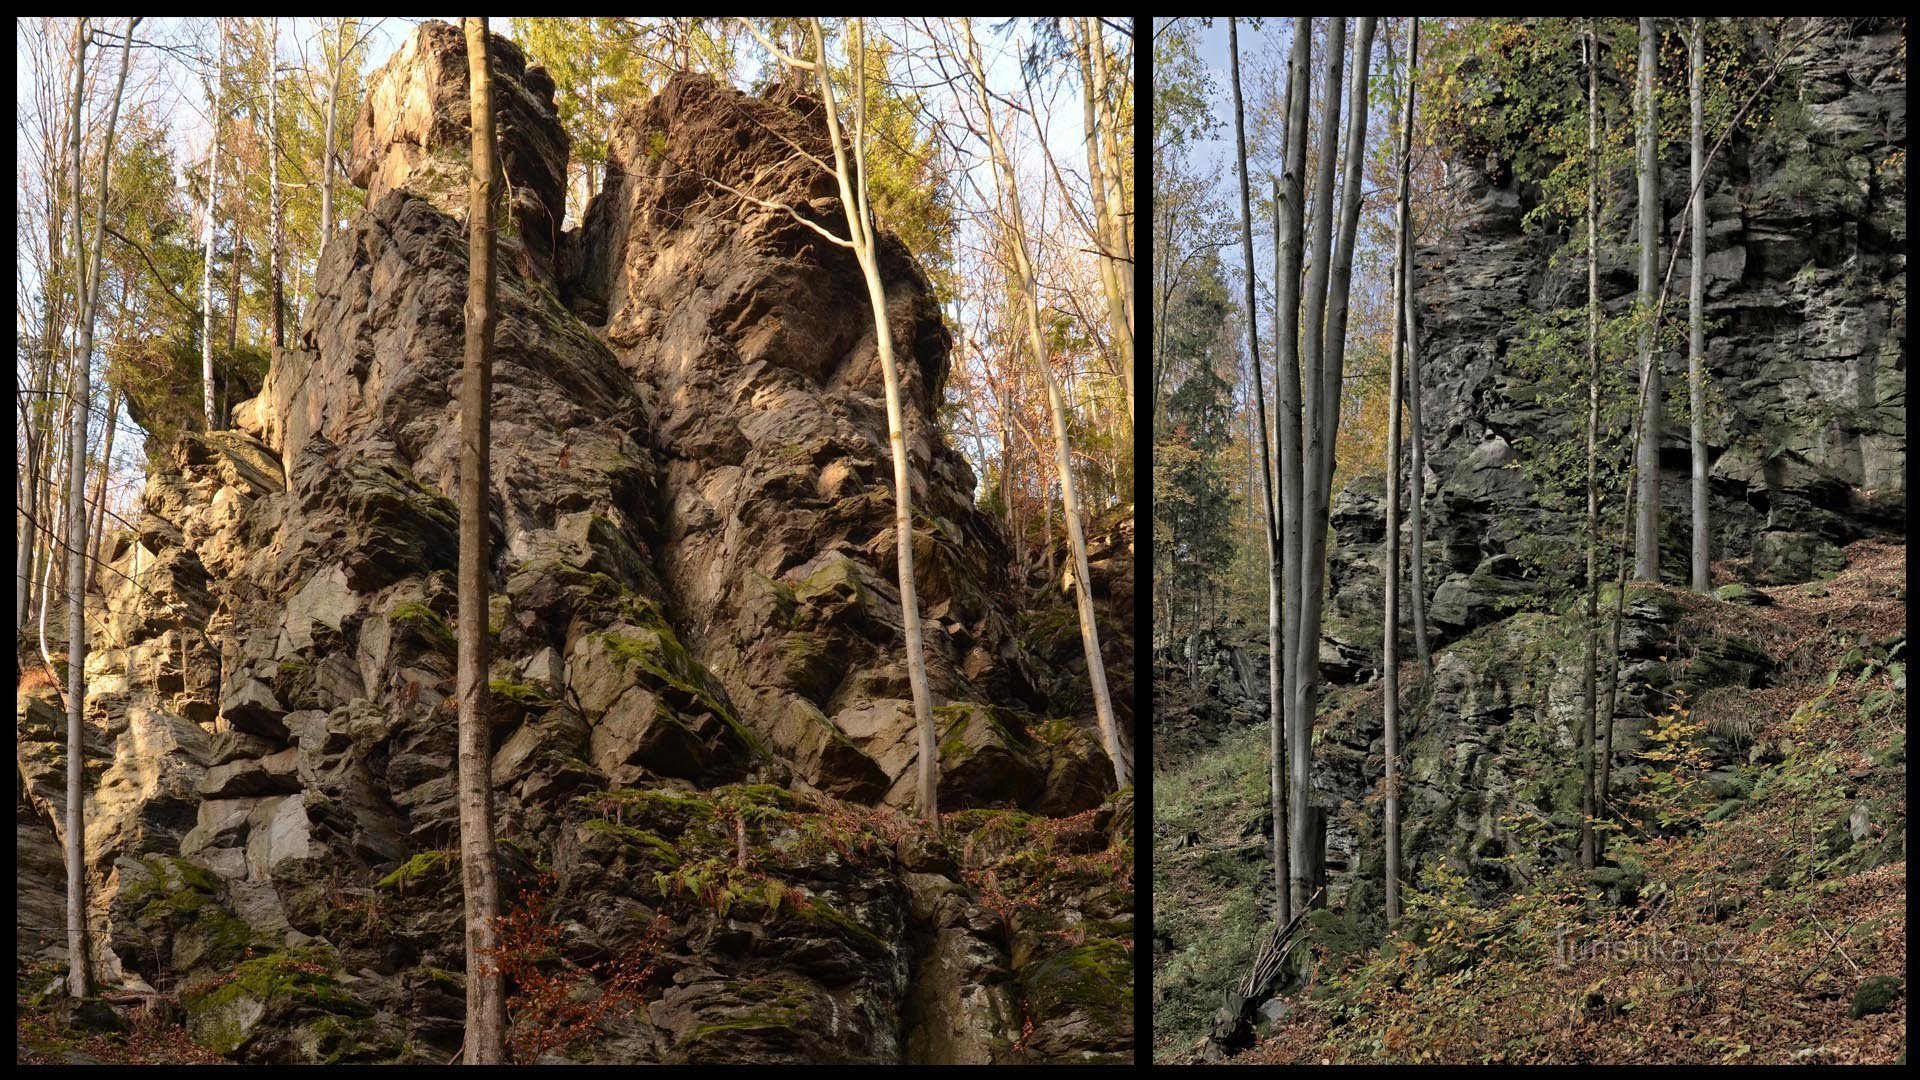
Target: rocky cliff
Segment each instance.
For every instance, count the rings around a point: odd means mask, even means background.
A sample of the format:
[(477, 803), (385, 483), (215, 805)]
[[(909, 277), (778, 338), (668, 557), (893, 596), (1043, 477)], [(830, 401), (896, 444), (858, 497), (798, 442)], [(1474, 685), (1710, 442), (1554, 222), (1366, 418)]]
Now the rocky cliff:
[[(1718, 329), (1708, 337), (1710, 494), (1715, 580), (1739, 590), (1827, 578), (1846, 565), (1845, 546), (1905, 537), (1906, 70), (1898, 22), (1838, 19), (1817, 21), (1772, 94), (1771, 123), (1733, 136), (1707, 184), (1706, 313)], [(1484, 161), (1454, 160), (1471, 207), (1417, 254), (1428, 458), (1426, 491), (1429, 618), (1436, 642), (1463, 646), (1438, 657), (1427, 703), (1406, 735), (1408, 779), (1421, 794), (1406, 826), (1413, 867), (1427, 846), (1490, 888), (1511, 883), (1511, 838), (1497, 823), (1516, 804), (1566, 812), (1568, 791), (1528, 790), (1519, 773), (1542, 779), (1542, 759), (1573, 748), (1579, 687), (1574, 633), (1553, 617), (1578, 600), (1579, 576), (1541, 568), (1540, 539), (1578, 537), (1585, 506), (1545, 507), (1516, 445), (1582, 440), (1584, 414), (1545, 408), (1537, 385), (1510, 360), (1522, 313), (1585, 303), (1585, 258), (1568, 230), (1521, 228), (1538, 194)], [(1621, 641), (1623, 689), (1616, 710), (1614, 789), (1635, 790), (1642, 731), (1672, 692), (1765, 686), (1766, 666), (1739, 618), (1682, 626), (1680, 608), (1657, 592), (1629, 602)], [(1338, 682), (1365, 683), (1379, 671), (1385, 484), (1375, 475), (1351, 482), (1333, 507), (1332, 603), (1321, 663)], [(1329, 806), (1353, 803), (1380, 778), (1378, 701), (1334, 722), (1322, 780)], [(1684, 414), (1673, 410), (1661, 446), (1662, 581), (1684, 586), (1687, 566), (1689, 454)], [(1633, 302), (1632, 251), (1603, 244), (1599, 289), (1609, 314)], [(1667, 147), (1660, 177), (1668, 238), (1678, 229), (1688, 189), (1685, 143)], [(1633, 217), (1630, 174), (1615, 177), (1602, 232), (1626, 237)], [(1330, 826), (1329, 859), (1359, 858), (1374, 822)], [(1663, 356), (1671, 401), (1684, 403), (1685, 354)], [(1691, 272), (1685, 254), (1673, 271), (1680, 289)], [(1547, 788), (1569, 780), (1551, 769)], [(1412, 656), (1410, 629), (1400, 655)]]
[[(1712, 557), (1728, 578), (1770, 584), (1802, 582), (1840, 569), (1840, 548), (1860, 538), (1900, 538), (1906, 524), (1906, 69), (1902, 28), (1896, 20), (1817, 20), (1768, 98), (1769, 123), (1735, 132), (1715, 163), (1705, 190), (1708, 424)], [(1585, 505), (1551, 506), (1521, 459), (1523, 447), (1582, 440), (1584, 411), (1547, 407), (1539, 383), (1512, 361), (1523, 314), (1585, 304), (1584, 241), (1573, 226), (1522, 228), (1540, 193), (1496, 161), (1458, 156), (1448, 164), (1462, 208), (1415, 256), (1428, 460), (1425, 491), (1430, 628), (1446, 641), (1522, 608), (1577, 592), (1579, 575), (1540, 570), (1539, 546), (1578, 537)], [(1329, 635), (1322, 662), (1350, 678), (1378, 671), (1384, 487), (1376, 477), (1356, 479), (1336, 500)], [(1683, 347), (1661, 357), (1670, 406), (1660, 447), (1663, 581), (1686, 582), (1689, 459)], [(1633, 177), (1623, 170), (1603, 190), (1601, 263), (1600, 298), (1608, 318), (1626, 312), (1634, 300)], [(1685, 140), (1665, 145), (1660, 180), (1664, 229), (1659, 265), (1664, 273), (1690, 190)], [(1682, 320), (1690, 263), (1686, 249), (1673, 269), (1672, 317)]]
[[(819, 104), (783, 85), (758, 98), (684, 74), (621, 121), (603, 188), (578, 231), (559, 233), (566, 146), (546, 73), (496, 36), (496, 109), (508, 198), (501, 245), (492, 417), (494, 790), (507, 897), (533, 912), (534, 969), (587, 1011), (519, 1009), (522, 1057), (603, 1062), (966, 1062), (1127, 1060), (1131, 1045), (1131, 795), (1115, 792), (1085, 703), (1053, 648), (1062, 607), (1008, 579), (1006, 540), (972, 501), (974, 477), (934, 424), (950, 342), (924, 276), (897, 240), (882, 238), (889, 318), (904, 368), (919, 591), (940, 728), (942, 837), (909, 817), (916, 753), (900, 639), (886, 426), (870, 310), (853, 259), (792, 219), (843, 222), (831, 180), (804, 156), (830, 156)], [(367, 207), (327, 243), (298, 348), (276, 353), (262, 393), (235, 409), (235, 430), (186, 436), (154, 453), (136, 527), (116, 541), (112, 595), (91, 620), (87, 845), (94, 960), (107, 983), (163, 994), (203, 1046), (244, 1061), (444, 1061), (459, 1048), (464, 1002), (454, 791), (453, 642), (457, 401), (466, 274), (466, 54), (458, 30), (427, 22), (374, 77), (353, 134), (352, 181), (368, 189)], [(22, 691), (23, 847), (44, 852), (63, 827), (64, 744), (49, 690)], [(1131, 591), (1130, 538), (1096, 570), (1095, 595), (1116, 614)], [(48, 883), (26, 874), (21, 899), (43, 906)], [(22, 965), (61, 953), (22, 938)], [(1108, 644), (1124, 670), (1126, 637)]]

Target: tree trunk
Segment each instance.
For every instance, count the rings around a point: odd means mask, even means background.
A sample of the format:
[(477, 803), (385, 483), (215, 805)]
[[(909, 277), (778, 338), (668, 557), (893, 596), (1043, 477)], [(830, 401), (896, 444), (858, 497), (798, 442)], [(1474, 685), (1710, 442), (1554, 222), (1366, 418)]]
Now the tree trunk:
[(1301, 385), (1309, 400), (1302, 406), (1307, 433), (1302, 459), (1305, 490), (1298, 636), (1294, 646), (1299, 668), (1296, 718), (1292, 738), (1294, 781), (1292, 818), (1296, 833), (1293, 866), (1296, 907), (1311, 894), (1318, 862), (1312, 856), (1310, 818), (1308, 782), (1311, 731), (1319, 692), (1318, 657), (1334, 441), (1337, 433), (1339, 395), (1353, 238), (1358, 216), (1359, 179), (1366, 114), (1366, 79), (1374, 18), (1360, 18), (1352, 85), (1353, 123), (1348, 135), (1348, 169), (1343, 184), (1342, 224), (1337, 247), (1332, 236), (1332, 176), (1339, 133), (1339, 88), (1344, 56), (1344, 22), (1337, 20), (1329, 37), (1328, 88), (1320, 149), (1313, 237), (1315, 256), (1309, 277), (1305, 324), (1306, 362)]
[(220, 143), (225, 38), (224, 29), (216, 17), (217, 57), (213, 81), (214, 87), (206, 211), (203, 227), (202, 346), (203, 402), (206, 430), (211, 432), (221, 428), (215, 405), (215, 378), (212, 354), (212, 333), (213, 317), (211, 281)]
[[(1251, 217), (1250, 182), (1247, 166), (1244, 115), (1237, 48), (1237, 19), (1229, 17), (1229, 42), (1242, 225), (1241, 236), (1246, 272), (1243, 278), (1258, 430), (1269, 559), (1269, 638), (1270, 722), (1273, 733), (1270, 784), (1278, 824), (1280, 817), (1280, 739), (1277, 734), (1284, 721), (1284, 680), (1281, 641), (1282, 569), (1277, 558), (1280, 552), (1270, 456), (1268, 452), (1264, 378), (1258, 352), (1257, 311)], [(1275, 873), (1275, 917), (1284, 923), (1289, 917), (1286, 862), (1281, 845), (1276, 844), (1273, 853)]]
[(281, 255), (282, 249), (282, 215), (278, 163), (280, 144), (277, 107), (277, 16), (270, 20), (271, 29), (268, 62), (268, 98), (270, 198), (270, 297), (273, 344), (276, 349), (284, 348), (284, 302)]
[(1321, 465), (1324, 478), (1316, 493), (1330, 502), (1336, 442), (1344, 381), (1344, 361), (1354, 246), (1362, 199), (1362, 175), (1365, 152), (1368, 77), (1376, 17), (1360, 17), (1354, 49), (1355, 60), (1349, 92), (1351, 108), (1343, 165), (1344, 169), (1341, 197), (1341, 222), (1332, 265), (1323, 357), (1325, 423)]
[(1030, 259), (1016, 176), (993, 121), (985, 76), (967, 22), (963, 21), (969, 62), (978, 90), (990, 150), (1007, 200), (1011, 248), (1026, 317), (1029, 344), (1048, 391), (1061, 491), (1062, 510), (1075, 580), (1075, 590), (1083, 647), (1102, 741), (1113, 766), (1117, 787), (1126, 787), (1130, 781), (1130, 767), (1113, 712), (1091, 596), (1091, 584), (1079, 503), (1075, 490), (1064, 401), (1059, 383), (1052, 370), (1041, 324), (1036, 276)]
[(1692, 251), (1689, 299), (1689, 360), (1692, 540), (1691, 551), (1691, 586), (1697, 592), (1710, 593), (1710, 546), (1707, 473), (1707, 449), (1705, 441), (1704, 329), (1703, 320), (1705, 241), (1703, 137), (1703, 19), (1695, 17), (1692, 23), (1690, 66), (1690, 104), (1691, 110), (1690, 175), (1692, 218)]
[[(67, 942), (70, 961), (68, 987), (70, 995), (80, 999), (90, 994), (85, 915), (86, 889), (84, 854), (84, 675), (85, 653), (83, 535), (85, 526), (84, 481), (88, 409), (70, 407), (73, 401), (85, 402), (90, 390), (88, 364), (90, 341), (83, 339), (75, 354), (70, 404), (69, 461), (67, 482), (69, 615), (68, 621), (67, 766), (65, 857), (67, 876)], [(85, 309), (86, 248), (84, 235), (81, 139), (81, 117), (85, 91), (84, 66), (89, 20), (83, 16), (76, 24), (75, 64), (70, 133), (74, 220), (74, 254), (76, 262), (76, 310), (91, 332)]]
[[(1286, 635), (1290, 573), (1286, 558), (1286, 538), (1298, 536), (1289, 518), (1285, 492), (1288, 464), (1293, 463), (1292, 479), (1297, 490), (1298, 386), (1297, 365), (1287, 337), (1291, 320), (1280, 315), (1276, 304), (1276, 377), (1273, 449), (1269, 449), (1264, 429), (1261, 460), (1266, 475), (1272, 515), (1267, 553), (1269, 565), (1269, 779), (1272, 825), (1271, 843), (1275, 868), (1276, 909), (1283, 922), (1292, 916), (1288, 813), (1286, 720), (1291, 701)], [(1297, 263), (1288, 265), (1284, 239), (1282, 181), (1275, 176), (1272, 181), (1275, 222), (1274, 257), (1277, 296), (1298, 296)], [(1283, 380), (1293, 387), (1292, 424), (1284, 424), (1285, 405), (1280, 399)], [(1284, 103), (1288, 116), (1300, 88), (1289, 80)]]
[(68, 741), (67, 831), (69, 991), (75, 998), (89, 995), (89, 981), (85, 915), (84, 712), (86, 651), (87, 509), (84, 497), (90, 393), (90, 362), (104, 238), (104, 222), (117, 116), (130, 62), (131, 36), (138, 19), (128, 18), (123, 56), (102, 144), (101, 178), (95, 206), (95, 223), (90, 259), (84, 233), (79, 120), (80, 116), (87, 20), (80, 19), (76, 69), (73, 140), (75, 258), (80, 261), (77, 345), (69, 486)]
[(1652, 17), (1639, 18), (1640, 53), (1638, 78), (1641, 112), (1639, 136), (1639, 234), (1638, 295), (1642, 324), (1639, 341), (1642, 393), (1641, 435), (1637, 452), (1638, 467), (1634, 575), (1639, 581), (1659, 581), (1659, 480), (1658, 453), (1661, 436), (1660, 367), (1656, 356), (1655, 325), (1652, 315), (1661, 212), (1658, 200), (1657, 107), (1654, 84), (1658, 40)]
[(317, 262), (333, 230), (333, 150), (335, 142), (335, 120), (340, 78), (345, 62), (344, 48), (345, 36), (343, 23), (340, 46), (343, 50), (331, 73), (327, 91), (321, 167), (322, 171), (320, 219), (320, 233), (315, 256)]
[(1311, 17), (1295, 17), (1288, 80), (1288, 115), (1281, 190), (1276, 291), (1279, 341), (1276, 361), (1279, 443), (1283, 592), (1282, 635), (1283, 721), (1287, 757), (1289, 906), (1297, 916), (1302, 909), (1306, 817), (1304, 812), (1308, 795), (1307, 762), (1298, 711), (1299, 662), (1295, 643), (1300, 632), (1304, 492), (1302, 371), (1300, 306), (1304, 249), (1304, 174), (1310, 106)]
[(841, 136), (832, 85), (825, 61), (824, 35), (817, 18), (810, 23), (818, 57), (814, 68), (833, 148), (840, 197), (848, 219), (849, 237), (864, 277), (875, 324), (876, 345), (883, 373), (896, 498), (895, 515), (897, 566), (909, 681), (919, 736), (919, 791), (921, 815), (937, 832), (939, 825), (937, 798), (938, 768), (936, 733), (927, 678), (913, 552), (910, 463), (906, 443), (900, 374), (895, 358), (885, 290), (880, 277), (864, 164), (864, 49), (858, 22), (853, 67), (860, 84), (855, 93), (854, 167), (850, 170)]
[(90, 532), (92, 538), (91, 555), (89, 561), (89, 590), (100, 592), (100, 569), (104, 552), (104, 538), (108, 496), (108, 486), (112, 465), (111, 455), (117, 427), (117, 416), (120, 405), (119, 389), (110, 387), (105, 430), (93, 512), (94, 524)]
[[(1385, 578), (1383, 634), (1385, 907), (1388, 927), (1396, 926), (1400, 917), (1399, 687), (1398, 670), (1400, 541), (1399, 534), (1402, 350), (1410, 311), (1410, 178), (1412, 122), (1414, 114), (1418, 34), (1417, 18), (1413, 24), (1408, 47), (1408, 84), (1401, 121), (1395, 219), (1395, 257), (1392, 289), (1394, 324), (1390, 337), (1389, 413), (1386, 458), (1387, 477), (1386, 530), (1388, 560)], [(1420, 537), (1416, 528), (1413, 539), (1417, 549)]]
[[(1423, 675), (1430, 677), (1434, 668), (1427, 622), (1424, 564), (1424, 492), (1425, 446), (1413, 257), (1414, 253), (1413, 228), (1409, 203), (1403, 208), (1402, 295), (1401, 309), (1404, 323), (1406, 369), (1405, 373), (1406, 415), (1410, 445), (1409, 475), (1410, 583), (1410, 611), (1417, 660)], [(1408, 76), (1408, 95), (1403, 170), (1410, 170), (1411, 132), (1415, 114), (1414, 90), (1418, 65), (1419, 19), (1414, 17), (1410, 34)]]
[(491, 364), (489, 355), (496, 320), (494, 111), (486, 18), (469, 18), (464, 22), (470, 85), (471, 160), (469, 236), (470, 270), (465, 313), (465, 343), (460, 396), (461, 449), (460, 472), (458, 659), (459, 732), (458, 765), (460, 827), (466, 927), (467, 997), (466, 1064), (500, 1064), (504, 1056), (504, 992), (497, 949), (499, 906), (491, 793), (491, 741), (489, 676), (489, 473)]
[(1115, 256), (1120, 223), (1112, 218), (1104, 150), (1104, 80), (1095, 68), (1105, 69), (1105, 55), (1095, 55), (1095, 49), (1104, 47), (1096, 42), (1097, 18), (1081, 19), (1078, 49), (1082, 78), (1085, 140), (1093, 207), (1094, 240), (1100, 253), (1097, 261), (1108, 309), (1110, 333), (1116, 349), (1130, 420), (1133, 415), (1133, 341), (1122, 289), (1122, 274), (1130, 276), (1131, 266), (1123, 266)]
[(1592, 869), (1596, 862), (1594, 829), (1595, 799), (1595, 743), (1598, 634), (1598, 561), (1600, 538), (1597, 460), (1600, 391), (1598, 357), (1599, 313), (1597, 244), (1598, 212), (1598, 125), (1597, 100), (1598, 66), (1597, 41), (1589, 18), (1585, 40), (1588, 84), (1587, 200), (1586, 215), (1587, 239), (1588, 332), (1587, 351), (1588, 406), (1586, 434), (1586, 466), (1587, 528), (1585, 617), (1586, 621), (1586, 643), (1582, 677), (1581, 727), (1578, 736), (1583, 767), (1580, 855), (1582, 869)]

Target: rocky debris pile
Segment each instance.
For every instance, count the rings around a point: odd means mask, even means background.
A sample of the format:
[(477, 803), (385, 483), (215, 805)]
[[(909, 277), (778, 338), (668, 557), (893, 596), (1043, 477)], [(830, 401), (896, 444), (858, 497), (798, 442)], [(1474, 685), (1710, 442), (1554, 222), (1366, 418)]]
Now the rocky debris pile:
[[(1049, 696), (1060, 676), (1021, 642), (1019, 599), (1001, 588), (1006, 542), (971, 502), (973, 478), (930, 421), (946, 368), (947, 336), (918, 267), (888, 238), (891, 313), (908, 369), (922, 598), (941, 729), (943, 841), (907, 819), (914, 759), (893, 568), (890, 472), (867, 302), (851, 262), (706, 181), (786, 200), (831, 223), (840, 213), (784, 139), (825, 152), (817, 105), (782, 87), (759, 99), (683, 76), (622, 123), (612, 179), (581, 232), (551, 240), (566, 152), (546, 74), (495, 37), (502, 160), (518, 194), (501, 246), (492, 421), (494, 786), (506, 899), (539, 904), (552, 955), (543, 970), (589, 1002), (651, 964), (638, 1000), (620, 999), (571, 1043), (522, 1048), (549, 1061), (664, 1062), (1125, 1061), (1130, 1049), (1131, 797), (1113, 790), (1087, 708)], [(167, 994), (202, 1045), (246, 1062), (445, 1061), (462, 1039), (464, 961), (454, 849), (454, 533), (464, 240), (465, 39), (449, 25), (425, 23), (374, 78), (355, 131), (353, 177), (370, 188), (368, 206), (326, 245), (300, 347), (277, 353), (262, 393), (235, 409), (235, 428), (160, 447), (133, 526), (115, 541), (113, 587), (88, 662), (88, 864), (94, 961), (103, 983)], [(58, 833), (65, 773), (61, 719), (45, 688), (20, 696), (21, 765), (36, 830)]]

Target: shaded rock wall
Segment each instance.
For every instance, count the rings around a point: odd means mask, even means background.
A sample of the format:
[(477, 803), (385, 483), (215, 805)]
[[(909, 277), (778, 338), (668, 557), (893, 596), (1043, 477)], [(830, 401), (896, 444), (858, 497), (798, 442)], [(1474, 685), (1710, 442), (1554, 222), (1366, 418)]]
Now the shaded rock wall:
[[(1068, 679), (1018, 634), (1030, 618), (1005, 582), (1006, 542), (971, 502), (972, 477), (929, 420), (945, 374), (947, 337), (918, 268), (889, 237), (885, 268), (910, 391), (923, 598), (942, 727), (944, 840), (910, 821), (911, 717), (904, 704), (885, 431), (864, 290), (850, 261), (690, 175), (647, 176), (648, 153), (791, 200), (818, 186), (784, 140), (823, 151), (815, 105), (785, 89), (757, 98), (683, 77), (625, 121), (612, 182), (577, 235), (550, 241), (536, 225), (556, 217), (565, 150), (545, 74), (496, 37), (503, 162), (521, 192), (502, 236), (492, 422), (494, 787), (507, 902), (527, 889), (546, 894), (553, 960), (589, 1000), (625, 966), (654, 965), (643, 994), (546, 1059), (639, 1062), (1097, 1061), (1126, 1059), (1131, 1043), (1131, 796), (1114, 796), (1087, 705), (1052, 693)], [(456, 402), (466, 279), (464, 38), (446, 24), (426, 23), (374, 78), (354, 135), (354, 176), (371, 198), (323, 251), (311, 315), (229, 431), (187, 435), (155, 453), (135, 526), (115, 542), (116, 585), (91, 625), (87, 852), (95, 960), (105, 980), (174, 994), (197, 1040), (247, 1061), (445, 1061), (459, 1044), (465, 1005), (454, 786)], [(36, 836), (59, 833), (65, 768), (60, 716), (45, 689), (20, 697), (21, 765)], [(1117, 557), (1098, 593), (1130, 596)]]
[[(1825, 20), (1780, 80), (1772, 123), (1730, 138), (1706, 185), (1706, 318), (1721, 325), (1708, 336), (1710, 485), (1714, 559), (1739, 578), (1768, 583), (1801, 582), (1841, 567), (1840, 547), (1857, 539), (1905, 533), (1906, 71), (1899, 26), (1886, 20)], [(1537, 387), (1508, 360), (1520, 311), (1584, 305), (1586, 264), (1573, 228), (1524, 232), (1520, 223), (1536, 197), (1503, 169), (1497, 180), (1484, 161), (1449, 162), (1465, 206), (1417, 256), (1428, 450), (1426, 547), (1431, 628), (1448, 640), (1529, 604), (1578, 590), (1578, 575), (1531, 572), (1525, 556), (1543, 537), (1569, 543), (1581, 532), (1580, 514), (1541, 507), (1515, 447), (1524, 436), (1544, 443), (1583, 439), (1584, 412), (1544, 408)], [(1384, 506), (1379, 479), (1360, 478), (1337, 497), (1330, 627), (1322, 658), (1339, 676), (1364, 678), (1377, 670)], [(1684, 413), (1670, 408), (1661, 447), (1662, 579), (1685, 582), (1688, 547), (1688, 435)], [(1605, 190), (1601, 232), (1621, 242), (1601, 246), (1600, 299), (1611, 317), (1634, 300), (1632, 176), (1623, 170)], [(1664, 147), (1660, 185), (1668, 244), (1680, 225), (1688, 189), (1686, 145), (1682, 139)], [(1686, 358), (1683, 352), (1662, 356), (1671, 401), (1684, 402)], [(1668, 309), (1683, 320), (1689, 260), (1682, 252)]]

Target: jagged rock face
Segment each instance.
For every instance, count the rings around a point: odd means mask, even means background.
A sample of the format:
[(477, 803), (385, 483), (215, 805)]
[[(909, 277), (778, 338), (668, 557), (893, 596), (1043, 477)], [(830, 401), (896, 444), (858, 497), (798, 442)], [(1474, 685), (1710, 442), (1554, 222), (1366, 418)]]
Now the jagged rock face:
[[(756, 99), (699, 76), (682, 75), (621, 122), (612, 142), (606, 188), (591, 204), (577, 248), (561, 261), (577, 307), (604, 321), (605, 338), (642, 388), (669, 521), (659, 560), (667, 590), (688, 617), (688, 646), (805, 781), (849, 797), (911, 803), (918, 754), (904, 665), (885, 398), (871, 309), (854, 256), (807, 226), (846, 232), (835, 180), (806, 157), (832, 159), (818, 102), (780, 85)], [(1047, 803), (1048, 771), (1097, 772), (1098, 743), (1073, 724), (1037, 739), (1022, 714), (1046, 708), (1033, 667), (1016, 643), (1014, 600), (1003, 584), (1012, 558), (996, 526), (971, 503), (976, 479), (932, 421), (948, 366), (950, 341), (925, 276), (896, 239), (883, 234), (880, 256), (890, 330), (901, 374), (906, 447), (912, 463), (916, 574), (931, 689), (941, 708), (942, 806), (1000, 797), (977, 785), (990, 777), (1030, 808), (1062, 811), (1088, 805)]]
[[(1706, 315), (1711, 329), (1705, 361), (1716, 406), (1708, 420), (1714, 560), (1726, 560), (1737, 576), (1771, 584), (1802, 581), (1840, 568), (1840, 546), (1862, 537), (1899, 535), (1905, 530), (1906, 72), (1900, 28), (1877, 20), (1831, 20), (1788, 66), (1773, 123), (1729, 138), (1706, 188)], [(1530, 381), (1507, 361), (1519, 310), (1583, 305), (1587, 285), (1579, 231), (1523, 233), (1521, 221), (1533, 197), (1509, 176), (1497, 183), (1479, 161), (1449, 162), (1471, 206), (1417, 254), (1428, 472), (1426, 479), (1430, 621), (1437, 636), (1449, 640), (1545, 596), (1578, 586), (1577, 576), (1529, 574), (1523, 555), (1538, 537), (1577, 537), (1581, 508), (1542, 509), (1519, 459), (1522, 436), (1545, 442), (1583, 439), (1584, 411), (1548, 412)], [(1340, 549), (1332, 558), (1332, 621), (1322, 660), (1351, 678), (1377, 670), (1383, 499), (1377, 478), (1350, 486), (1336, 502)], [(1663, 580), (1685, 582), (1689, 533), (1687, 423), (1671, 408), (1660, 450)], [(1599, 292), (1610, 317), (1627, 309), (1634, 293), (1632, 176), (1623, 170), (1604, 191), (1603, 236)], [(1684, 139), (1665, 146), (1660, 179), (1665, 238), (1658, 265), (1664, 272), (1689, 189)], [(1669, 307), (1683, 313), (1690, 259), (1681, 252)], [(1684, 395), (1686, 357), (1663, 356), (1668, 388)]]
[[(468, 164), (471, 146), (468, 65), (463, 31), (445, 23), (427, 22), (370, 79), (368, 94), (353, 128), (349, 178), (366, 192), (369, 206), (401, 186), (427, 198), (451, 214), (464, 211), (468, 201)], [(516, 44), (495, 36), (491, 54), (496, 135), (510, 223), (519, 226), (528, 248), (550, 254), (557, 244), (564, 208), (568, 139), (555, 110), (553, 81), (542, 67), (528, 68), (524, 54)]]
[[(769, 223), (698, 187), (639, 193), (619, 212), (611, 189), (587, 234), (550, 253), (525, 216), (502, 236), (492, 408), (494, 799), (506, 903), (535, 890), (583, 995), (616, 973), (593, 963), (653, 963), (646, 991), (545, 1060), (848, 1063), (1124, 1059), (1130, 1046), (1131, 814), (1088, 731), (1045, 696), (1058, 675), (1021, 648), (1012, 599), (976, 583), (997, 579), (1005, 543), (970, 503), (971, 477), (926, 421), (945, 361), (945, 337), (920, 275), (895, 244), (889, 259), (914, 405), (917, 489), (928, 525), (921, 586), (943, 714), (943, 809), (966, 810), (937, 841), (875, 803), (907, 804), (911, 732), (890, 577), (891, 501), (864, 296), (848, 262), (759, 256)], [(157, 455), (136, 522), (112, 554), (122, 579), (96, 617), (88, 696), (88, 855), (95, 963), (103, 980), (175, 991), (197, 1039), (247, 1061), (445, 1061), (461, 1041), (465, 965), (455, 840), (454, 569), (465, 227), (435, 157), (465, 138), (465, 40), (448, 25), (426, 23), (377, 78), (355, 139), (355, 176), (376, 188), (365, 209), (327, 243), (300, 348), (277, 353), (263, 393), (237, 410), (239, 430), (185, 436)], [(717, 130), (742, 161), (783, 159), (784, 146), (729, 119), (741, 101), (808, 131), (800, 98), (747, 99), (700, 80), (679, 80), (646, 111), (666, 155), (692, 155)], [(548, 169), (558, 131), (544, 74), (495, 37), (506, 171)], [(60, 717), (44, 688), (20, 698), (22, 777), (40, 818), (60, 823), (65, 770)], [(749, 340), (841, 349), (814, 374), (740, 361)], [(574, 278), (621, 282), (609, 328), (589, 326), (553, 258)], [(653, 325), (638, 328), (639, 299), (659, 305)], [(644, 268), (688, 259), (677, 277)]]

